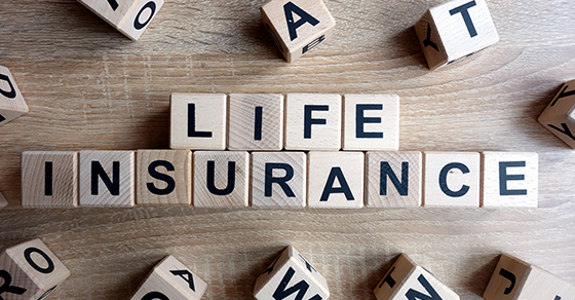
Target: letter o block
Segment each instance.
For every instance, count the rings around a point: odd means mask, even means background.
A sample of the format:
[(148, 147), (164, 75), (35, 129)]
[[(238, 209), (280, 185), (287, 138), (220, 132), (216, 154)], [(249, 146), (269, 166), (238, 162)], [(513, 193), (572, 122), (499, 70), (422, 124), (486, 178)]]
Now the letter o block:
[(573, 149), (575, 149), (575, 79), (565, 83), (561, 88), (559, 92), (548, 105), (539, 117), (538, 120), (541, 124)]
[(13, 77), (8, 68), (0, 66), (0, 125), (3, 125), (14, 119), (19, 117), (29, 111), (29, 109)]

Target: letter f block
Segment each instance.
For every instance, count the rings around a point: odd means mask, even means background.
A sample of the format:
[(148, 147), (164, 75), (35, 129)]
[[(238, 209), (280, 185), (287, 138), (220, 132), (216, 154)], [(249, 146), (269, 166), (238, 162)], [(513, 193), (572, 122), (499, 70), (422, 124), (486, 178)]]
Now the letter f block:
[(539, 117), (538, 120), (541, 124), (573, 149), (575, 149), (575, 79), (565, 83), (561, 88), (559, 92), (548, 105)]

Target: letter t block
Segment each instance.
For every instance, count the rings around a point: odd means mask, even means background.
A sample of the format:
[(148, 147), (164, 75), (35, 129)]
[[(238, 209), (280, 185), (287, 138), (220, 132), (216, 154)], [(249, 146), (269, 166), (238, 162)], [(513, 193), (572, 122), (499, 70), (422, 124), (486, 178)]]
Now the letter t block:
[(575, 79), (565, 83), (561, 88), (559, 92), (548, 105), (539, 117), (538, 120), (541, 124), (573, 149), (575, 149)]

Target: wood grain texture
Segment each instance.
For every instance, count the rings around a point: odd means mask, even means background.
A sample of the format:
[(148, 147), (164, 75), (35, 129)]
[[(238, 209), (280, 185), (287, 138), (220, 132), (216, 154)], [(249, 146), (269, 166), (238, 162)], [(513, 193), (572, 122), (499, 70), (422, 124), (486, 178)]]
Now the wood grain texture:
[(29, 109), (11, 73), (7, 67), (0, 66), (0, 126), (28, 112)]
[(575, 149), (575, 80), (572, 80), (567, 82), (562, 86), (557, 94), (549, 103), (538, 118), (539, 123), (571, 147)]

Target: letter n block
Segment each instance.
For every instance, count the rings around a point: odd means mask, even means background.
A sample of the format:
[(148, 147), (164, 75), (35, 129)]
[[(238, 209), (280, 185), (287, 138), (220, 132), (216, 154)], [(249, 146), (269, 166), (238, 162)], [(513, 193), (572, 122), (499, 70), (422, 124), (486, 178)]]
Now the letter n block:
[(254, 290), (254, 297), (259, 300), (263, 300), (274, 299), (278, 300), (287, 299), (310, 299), (315, 300), (328, 299), (330, 294), (326, 280), (295, 248), (288, 246), (264, 272), (257, 278)]
[(409, 259), (405, 254), (401, 254), (396, 260), (388, 272), (376, 287), (374, 291), (377, 300), (399, 300), (408, 299), (413, 300), (418, 299), (441, 300), (460, 300), (459, 296), (436, 278), (429, 272)]
[(490, 14), (485, 0), (455, 0), (433, 7), (426, 12), (414, 26), (419, 40), (430, 69), (433, 70), (470, 55), (498, 42), (499, 37)]
[(0, 66), (0, 126), (28, 112), (29, 109), (11, 73), (7, 67)]
[(541, 124), (573, 149), (575, 149), (575, 79), (565, 83), (561, 88), (559, 92), (548, 105), (539, 117), (538, 120)]

